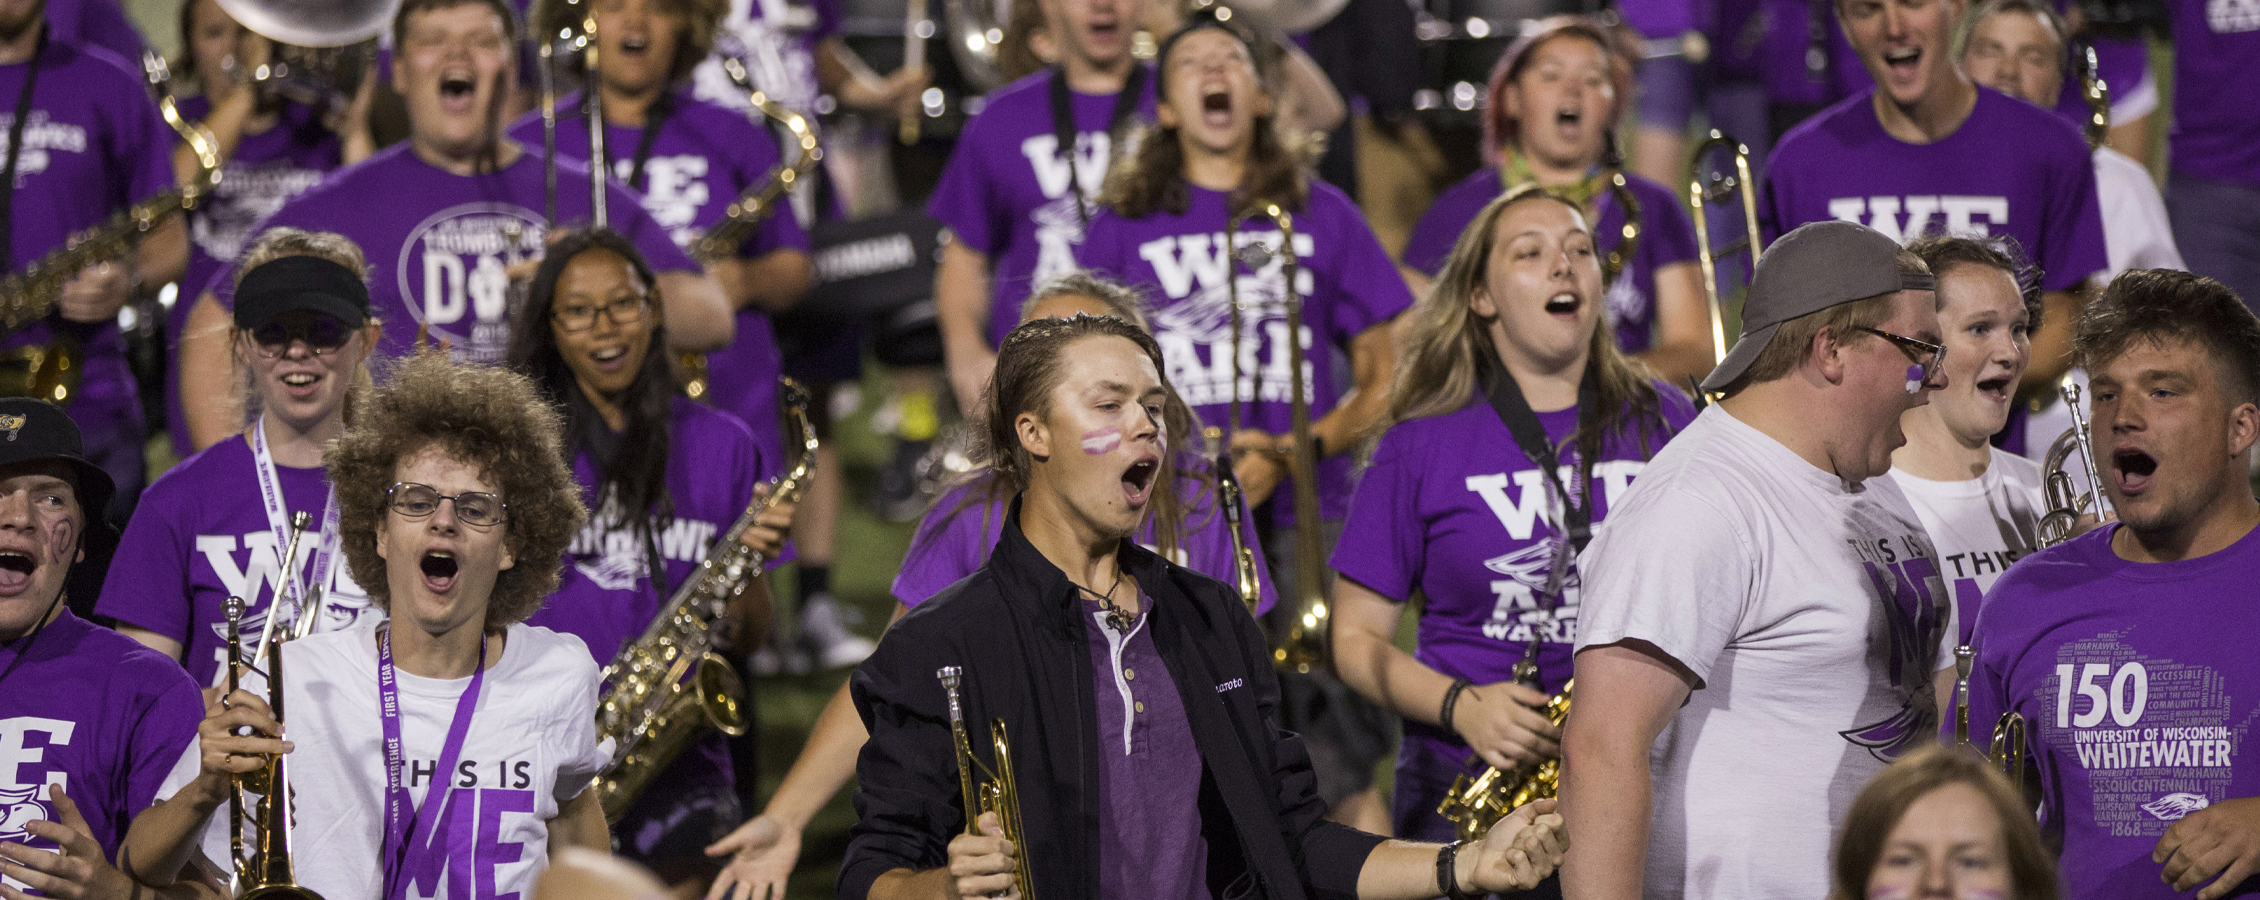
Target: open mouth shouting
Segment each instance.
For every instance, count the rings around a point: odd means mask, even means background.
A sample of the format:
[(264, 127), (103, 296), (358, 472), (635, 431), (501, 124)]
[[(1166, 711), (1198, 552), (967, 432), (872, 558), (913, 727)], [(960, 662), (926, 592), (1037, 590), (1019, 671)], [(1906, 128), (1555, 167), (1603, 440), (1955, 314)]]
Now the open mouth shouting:
[(1980, 398), (1990, 402), (2005, 405), (2010, 402), (2015, 382), (2007, 373), (1976, 381), (1973, 386), (1975, 392)]
[(37, 558), (29, 551), (18, 549), (0, 549), (0, 594), (14, 595), (28, 586), (32, 575), (38, 567)]
[(1151, 497), (1153, 488), (1159, 472), (1159, 457), (1151, 455), (1141, 457), (1130, 464), (1121, 477), (1125, 497), (1131, 509), (1141, 509)]
[(450, 113), (465, 114), (472, 112), (476, 87), (475, 75), (468, 69), (452, 68), (442, 72), (439, 84), (439, 96), (444, 110)]
[(456, 583), (459, 565), (453, 551), (435, 548), (426, 551), (419, 559), (424, 588), (436, 595), (446, 595)]
[(1545, 301), (1544, 310), (1549, 315), (1574, 320), (1582, 309), (1583, 299), (1573, 292), (1564, 291), (1554, 295)]
[(2158, 466), (2156, 459), (2146, 452), (2137, 448), (2123, 447), (2113, 452), (2110, 458), (2109, 477), (2115, 480), (2121, 494), (2129, 498), (2141, 495), (2150, 484)]
[(1200, 100), (1200, 115), (1204, 124), (1217, 129), (1228, 129), (1233, 123), (1233, 105), (1231, 95), (1224, 85), (1204, 85)]
[(1557, 111), (1554, 120), (1557, 132), (1565, 139), (1573, 139), (1582, 136), (1582, 129), (1585, 119), (1585, 112), (1581, 107), (1565, 106)]
[(1923, 53), (1920, 45), (1888, 49), (1882, 55), (1882, 60), (1886, 69), (1896, 81), (1905, 82), (1911, 80), (1918, 71)]
[(631, 34), (623, 36), (619, 47), (620, 51), (625, 55), (630, 57), (639, 58), (648, 51), (651, 43), (648, 35), (636, 34)]

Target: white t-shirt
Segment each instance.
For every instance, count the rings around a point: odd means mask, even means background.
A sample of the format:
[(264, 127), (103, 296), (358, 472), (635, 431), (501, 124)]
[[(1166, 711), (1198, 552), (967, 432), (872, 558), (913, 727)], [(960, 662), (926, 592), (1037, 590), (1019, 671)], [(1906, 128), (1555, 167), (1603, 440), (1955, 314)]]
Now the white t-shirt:
[(1990, 447), (1991, 462), (1979, 478), (1956, 481), (1937, 481), (1916, 477), (1894, 467), (1889, 474), (1913, 506), (1936, 551), (1944, 579), (1954, 599), (1946, 632), (1942, 635), (1940, 664), (1950, 668), (1953, 648), (1959, 644), (1964, 613), (1975, 615), (1979, 601), (2011, 563), (2038, 549), (2038, 524), (2045, 510), (2039, 466), (2030, 460)]
[[(548, 822), (587, 785), (608, 757), (595, 739), (597, 668), (582, 642), (573, 636), (519, 623), (508, 628), (499, 659), (489, 664), (462, 752), (444, 823), (446, 853), (408, 854), (409, 897), (461, 900), (510, 894), (528, 897), (547, 860)], [(292, 844), (298, 883), (331, 900), (383, 900), (382, 844), (386, 774), (379, 700), (375, 626), (316, 634), (284, 645), (285, 729), (295, 748), (288, 758), (296, 813)], [(406, 782), (420, 809), (460, 696), (470, 679), (433, 680), (398, 670), (402, 735), (408, 766)], [(224, 805), (209, 821), (202, 844), (207, 861), (229, 860), (227, 812)], [(200, 748), (192, 742), (157, 795), (168, 798), (197, 776)], [(264, 679), (246, 678), (244, 688), (264, 696)]]
[(2097, 148), (2093, 154), (2098, 200), (2102, 211), (2109, 270), (2101, 277), (2105, 281), (2128, 269), (2144, 268), (2187, 269), (2176, 245), (2162, 197), (2148, 170), (2135, 160), (2106, 146)]
[(1734, 900), (1810, 900), (1827, 894), (1831, 839), (1856, 792), (1890, 757), (1934, 738), (1937, 719), (1930, 678), (1947, 604), (1929, 543), (1911, 506), (1888, 477), (1849, 487), (1714, 404), (1659, 452), (1616, 508), (1578, 565), (1584, 579), (1578, 649), (1640, 638), (1684, 664), (1700, 683), (1650, 750), (1653, 808), (1644, 897)]

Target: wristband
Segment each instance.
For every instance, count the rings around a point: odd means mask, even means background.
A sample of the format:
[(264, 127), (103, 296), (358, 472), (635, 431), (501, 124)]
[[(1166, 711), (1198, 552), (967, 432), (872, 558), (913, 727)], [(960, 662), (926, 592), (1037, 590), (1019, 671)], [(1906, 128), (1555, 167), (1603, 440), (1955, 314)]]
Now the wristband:
[(1439, 893), (1448, 900), (1473, 900), (1473, 897), (1464, 891), (1457, 881), (1456, 870), (1456, 856), (1464, 842), (1455, 840), (1440, 847), (1437, 858), (1437, 870), (1436, 874)]
[(1440, 710), (1440, 723), (1447, 731), (1456, 731), (1453, 721), (1456, 704), (1461, 693), (1471, 686), (1471, 682), (1464, 678), (1457, 678), (1447, 690), (1442, 702)]

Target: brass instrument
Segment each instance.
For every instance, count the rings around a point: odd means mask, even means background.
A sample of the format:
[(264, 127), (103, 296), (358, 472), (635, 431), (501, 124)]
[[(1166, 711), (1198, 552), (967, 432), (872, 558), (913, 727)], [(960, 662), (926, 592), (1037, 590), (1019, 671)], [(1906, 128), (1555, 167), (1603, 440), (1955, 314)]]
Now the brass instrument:
[(361, 78), (378, 53), (377, 40), (394, 19), (402, 0), (218, 0), (218, 5), (247, 30), (274, 43), (269, 62), (241, 74), (247, 80), (264, 85), (278, 95), (311, 105), (348, 103), (359, 88)]
[[(933, 33), (934, 27), (929, 17), (928, 0), (908, 0), (904, 37), (904, 70), (914, 71), (925, 67), (926, 41)], [(923, 103), (922, 109), (900, 118), (898, 122), (898, 142), (905, 146), (913, 146), (920, 140), (921, 128), (920, 115), (923, 110)]]
[(950, 47), (959, 72), (975, 90), (986, 93), (1008, 82), (1000, 55), (1009, 19), (1009, 3), (998, 0), (943, 0), (942, 24), (946, 31), (946, 44)]
[(589, 157), (592, 227), (607, 227), (607, 179), (610, 165), (605, 147), (606, 129), (602, 108), (601, 65), (593, 0), (560, 0), (563, 7), (573, 7), (578, 14), (545, 6), (548, 13), (538, 25), (537, 72), (540, 110), (543, 124), (545, 175), (545, 218), (551, 227), (558, 225), (558, 184), (556, 146), (556, 67), (560, 60), (579, 52), (583, 66), (583, 113), (589, 133)]
[[(109, 217), (102, 225), (71, 235), (60, 248), (0, 278), (0, 328), (15, 330), (46, 314), (57, 301), (65, 284), (90, 265), (122, 258), (137, 242), (177, 213), (193, 208), (219, 182), (221, 161), (210, 132), (182, 117), (170, 93), (170, 72), (163, 59), (152, 53), (143, 57), (144, 74), (158, 96), (159, 112), (197, 156), (199, 172), (189, 183), (164, 192)], [(32, 396), (63, 406), (75, 398), (82, 372), (83, 346), (78, 338), (60, 333), (51, 344), (27, 346), (0, 353), (0, 396)]]
[[(1263, 201), (1256, 204), (1256, 214), (1272, 220), (1281, 232), (1282, 303), (1285, 307), (1290, 394), (1292, 503), (1296, 518), (1296, 590), (1294, 616), (1285, 633), (1274, 637), (1273, 661), (1276, 668), (1304, 672), (1331, 665), (1330, 610), (1324, 594), (1324, 544), (1321, 529), (1322, 515), (1316, 487), (1317, 457), (1305, 380), (1306, 357), (1301, 341), (1303, 326), (1302, 298), (1296, 286), (1300, 275), (1292, 216), (1277, 203)], [(1232, 329), (1233, 395), (1229, 416), (1232, 431), (1239, 428), (1240, 372), (1244, 310), (1236, 271), (1227, 280)], [(1235, 213), (1226, 218), (1225, 244), (1233, 259), (1257, 270), (1270, 262), (1274, 251), (1257, 241), (1240, 247), (1237, 232), (1249, 214)]]
[[(2068, 540), (2078, 532), (2079, 519), (2093, 507), (2100, 520), (2108, 500), (2101, 490), (2102, 483), (2095, 465), (2088, 423), (2080, 404), (2081, 392), (2077, 385), (2067, 384), (2060, 388), (2060, 394), (2073, 421), (2073, 426), (2056, 438), (2047, 452), (2042, 469), (2044, 492), (2047, 509), (2039, 523), (2039, 541), (2042, 547), (2050, 547)], [(2075, 486), (2064, 468), (2074, 452), (2079, 457), (2090, 488), (2084, 493)]]
[[(1458, 775), (1437, 811), (1455, 825), (1458, 839), (1469, 842), (1480, 841), (1497, 821), (1518, 808), (1536, 800), (1552, 798), (1558, 794), (1561, 760), (1557, 757), (1534, 764), (1521, 765), (1508, 769), (1489, 767), (1472, 779), (1464, 774)], [(1551, 724), (1558, 728), (1564, 724), (1571, 708), (1574, 683), (1573, 678), (1540, 709)], [(1527, 657), (1516, 666), (1517, 682), (1535, 686), (1535, 663)]]
[[(1229, 544), (1234, 562), (1235, 586), (1252, 615), (1259, 607), (1261, 599), (1261, 585), (1254, 557), (1254, 549), (1245, 542), (1242, 529), (1246, 514), (1244, 493), (1233, 472), (1229, 448), (1221, 447), (1213, 463), (1218, 508), (1229, 537)], [(1221, 429), (1211, 426), (1205, 430), (1209, 441), (1220, 443)]]
[(947, 694), (950, 724), (961, 789), (967, 835), (979, 835), (978, 816), (992, 812), (997, 815), (1004, 838), (1012, 843), (1016, 852), (1015, 887), (1023, 900), (1034, 900), (1029, 848), (1026, 843), (1005, 724), (1002, 719), (992, 719), (991, 733), (994, 768), (985, 765), (972, 753), (960, 697), (962, 670), (959, 666), (944, 666), (936, 672)]
[[(1707, 138), (1696, 146), (1692, 159), (1688, 195), (1695, 225), (1702, 282), (1709, 308), (1715, 360), (1723, 361), (1727, 355), (1729, 336), (1725, 323), (1724, 306), (1718, 285), (1717, 260), (1747, 251), (1753, 268), (1763, 249), (1755, 185), (1748, 147), (1717, 129), (1712, 129)], [(1738, 192), (1746, 230), (1743, 238), (1725, 246), (1715, 248), (1710, 235), (1706, 211), (1706, 204), (1721, 202)], [(1707, 172), (1704, 167), (1706, 159), (1714, 150), (1730, 150), (1732, 173)]]
[[(286, 756), (278, 755), (266, 761), (261, 769), (235, 777), (229, 792), (229, 835), (239, 897), (243, 900), (322, 900), (320, 895), (296, 884), (291, 855), (292, 814)], [(230, 695), (241, 687), (241, 675), (265, 662), (267, 701), (275, 722), (285, 722), (283, 655), (273, 627), (285, 596), (279, 582), (251, 663), (245, 663), (239, 635), (245, 604), (243, 598), (230, 596), (225, 603), (227, 638), (226, 690)], [(302, 511), (295, 515), (288, 549), (283, 556), (286, 570), (293, 560), (310, 516)], [(248, 851), (243, 832), (248, 804), (256, 834)], [(258, 801), (251, 801), (246, 794), (260, 794)]]
[(743, 685), (730, 662), (715, 651), (729, 598), (764, 571), (765, 558), (738, 538), (775, 504), (797, 502), (815, 469), (818, 440), (807, 415), (808, 396), (794, 381), (783, 380), (786, 402), (803, 449), (800, 459), (776, 483), (767, 497), (757, 499), (724, 534), (695, 571), (661, 609), (648, 629), (599, 674), (609, 688), (597, 710), (597, 740), (614, 740), (615, 752), (593, 783), (608, 822), (617, 823), (640, 793), (707, 726), (734, 737), (745, 733), (748, 724), (742, 712)]
[(2092, 45), (2081, 44), (2074, 47), (2074, 59), (2080, 80), (2082, 95), (2089, 112), (2087, 119), (2083, 124), (2083, 133), (2092, 151), (2103, 145), (2109, 134), (2111, 100), (2108, 85), (2100, 75), (2098, 58)]
[(1612, 167), (1607, 171), (1608, 189), (1618, 204), (1624, 211), (1625, 219), (1620, 231), (1620, 239), (1616, 247), (1607, 253), (1602, 262), (1604, 286), (1612, 284), (1625, 273), (1638, 244), (1642, 227), (1642, 208), (1630, 187), (1622, 168)]
[(2014, 784), (2023, 785), (2028, 753), (2027, 740), (2027, 722), (2022, 714), (2013, 710), (2004, 713), (1998, 720), (1990, 741), (1989, 759)]

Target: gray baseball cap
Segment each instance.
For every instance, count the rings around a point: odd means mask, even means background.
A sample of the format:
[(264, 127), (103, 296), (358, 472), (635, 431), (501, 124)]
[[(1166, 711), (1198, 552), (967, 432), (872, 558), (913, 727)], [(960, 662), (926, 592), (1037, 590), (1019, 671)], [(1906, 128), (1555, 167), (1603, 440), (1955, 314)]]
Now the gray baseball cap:
[(1852, 222), (1826, 221), (1802, 225), (1775, 241), (1759, 258), (1742, 313), (1741, 334), (1725, 358), (1701, 383), (1703, 391), (1719, 391), (1731, 384), (1750, 367), (1785, 322), (1838, 305), (1903, 290), (1935, 290), (1935, 280), (1928, 274), (1902, 274), (1896, 262), (1899, 244), (1877, 231)]

